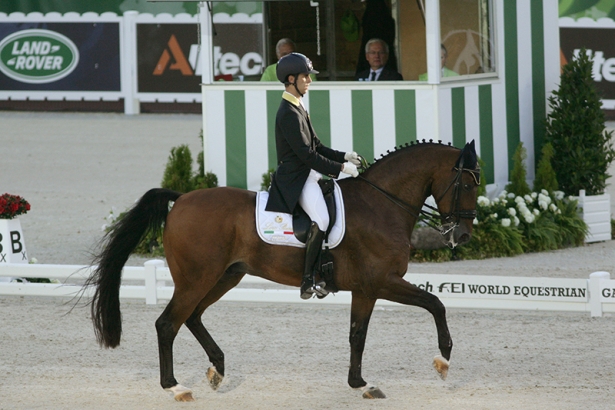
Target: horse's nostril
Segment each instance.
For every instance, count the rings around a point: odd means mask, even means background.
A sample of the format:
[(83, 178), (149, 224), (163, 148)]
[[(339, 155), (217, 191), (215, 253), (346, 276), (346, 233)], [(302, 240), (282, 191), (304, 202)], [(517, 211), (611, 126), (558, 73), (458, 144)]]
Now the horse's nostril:
[(458, 240), (458, 244), (463, 244), (469, 242), (470, 238), (471, 240), (471, 235), (467, 233), (465, 233), (461, 235)]

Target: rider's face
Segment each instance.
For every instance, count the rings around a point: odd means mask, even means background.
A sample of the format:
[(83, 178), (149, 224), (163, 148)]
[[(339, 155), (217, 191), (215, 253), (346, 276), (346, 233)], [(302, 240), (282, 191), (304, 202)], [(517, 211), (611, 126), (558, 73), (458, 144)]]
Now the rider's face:
[[(297, 77), (296, 82), (296, 86), (300, 94), (302, 95), (308, 92), (309, 86), (309, 85), (312, 81), (311, 77), (307, 74), (299, 74)], [(292, 94), (296, 94), (296, 92), (295, 87), (291, 86), (289, 87), (290, 89)], [(295, 95), (296, 97), (300, 97), (300, 95)]]

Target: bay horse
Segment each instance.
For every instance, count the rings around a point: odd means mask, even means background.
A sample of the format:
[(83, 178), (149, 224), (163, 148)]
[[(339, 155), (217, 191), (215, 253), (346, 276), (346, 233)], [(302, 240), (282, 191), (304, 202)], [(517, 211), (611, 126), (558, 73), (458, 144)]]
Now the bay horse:
[[(120, 344), (122, 330), (119, 294), (122, 269), (129, 256), (146, 233), (164, 227), (163, 240), (165, 255), (174, 283), (173, 296), (156, 323), (159, 351), (161, 386), (179, 401), (193, 401), (192, 391), (176, 382), (173, 370), (173, 342), (182, 324), (186, 325), (205, 351), (212, 365), (207, 372), (210, 386), (215, 390), (220, 386), (226, 371), (223, 353), (202, 323), (201, 317), (206, 309), (239, 283), (244, 275), (252, 274), (281, 284), (300, 287), (305, 252), (301, 248), (267, 244), (258, 237), (255, 222), (256, 192), (229, 187), (218, 187), (181, 194), (167, 189), (151, 189), (136, 204), (101, 240), (101, 247), (93, 262), (96, 266), (84, 286), (96, 286), (91, 305), (92, 319), (97, 340), (102, 347), (113, 348)], [(348, 384), (353, 388), (360, 389), (364, 398), (381, 398), (386, 396), (379, 388), (370, 385), (363, 379), (361, 365), (369, 321), (377, 298), (422, 307), (432, 314), (435, 321), (440, 354), (434, 358), (434, 366), (442, 379), (446, 378), (453, 343), (447, 325), (445, 307), (436, 296), (404, 280), (411, 247), (410, 238), (425, 200), (431, 195), (436, 199), (440, 231), (451, 247), (469, 241), (472, 232), (480, 174), (473, 140), (461, 150), (452, 146), (423, 140), (394, 150), (376, 161), (357, 178), (342, 179), (338, 182), (343, 195), (347, 226), (344, 238), (332, 251), (335, 266), (334, 281), (337, 288), (352, 293), (349, 342), (351, 348)]]

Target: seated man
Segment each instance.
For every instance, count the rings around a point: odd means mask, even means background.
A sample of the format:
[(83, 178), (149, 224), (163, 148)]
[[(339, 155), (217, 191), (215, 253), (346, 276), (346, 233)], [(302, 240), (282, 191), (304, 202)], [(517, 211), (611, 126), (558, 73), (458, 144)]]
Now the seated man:
[[(283, 57), (293, 52), (295, 52), (296, 48), (295, 43), (291, 39), (287, 38), (282, 38), (277, 42), (276, 47), (276, 54), (278, 61)], [(269, 65), (264, 71), (261, 77), (260, 81), (278, 81), (276, 74), (276, 70), (277, 62), (276, 63)], [(316, 76), (314, 74), (310, 74), (310, 78), (314, 81), (316, 80)]]
[(365, 50), (365, 56), (371, 68), (360, 72), (356, 75), (355, 80), (362, 81), (402, 81), (403, 77), (396, 71), (385, 67), (388, 60), (389, 50), (388, 44), (381, 39), (373, 38), (366, 43)]
[[(452, 70), (448, 69), (445, 65), (448, 54), (447, 50), (443, 44), (441, 44), (441, 76), (444, 77), (450, 77), (459, 76), (459, 74)], [(422, 73), (424, 74), (419, 75), (419, 81), (427, 81), (428, 79), (428, 74), (426, 73)]]

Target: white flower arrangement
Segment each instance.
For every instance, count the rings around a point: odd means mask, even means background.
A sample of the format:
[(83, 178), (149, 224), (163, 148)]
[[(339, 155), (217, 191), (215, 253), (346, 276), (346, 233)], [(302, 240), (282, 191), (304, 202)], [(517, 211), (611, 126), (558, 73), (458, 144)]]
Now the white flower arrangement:
[[(556, 215), (561, 215), (561, 211), (556, 203), (560, 201), (565, 200), (565, 196), (562, 191), (556, 191), (550, 194), (543, 189), (539, 192), (535, 192), (522, 196), (517, 196), (504, 190), (491, 202), (486, 196), (478, 196), (477, 203), (478, 216), (474, 219), (473, 224), (477, 225), (488, 220), (498, 221), (504, 227), (518, 227), (521, 223), (528, 224), (534, 224), (544, 211)], [(572, 196), (566, 199), (575, 200)]]
[(490, 205), (490, 201), (487, 197), (483, 196), (479, 196), (477, 199), (477, 204), (480, 206), (486, 207)]

